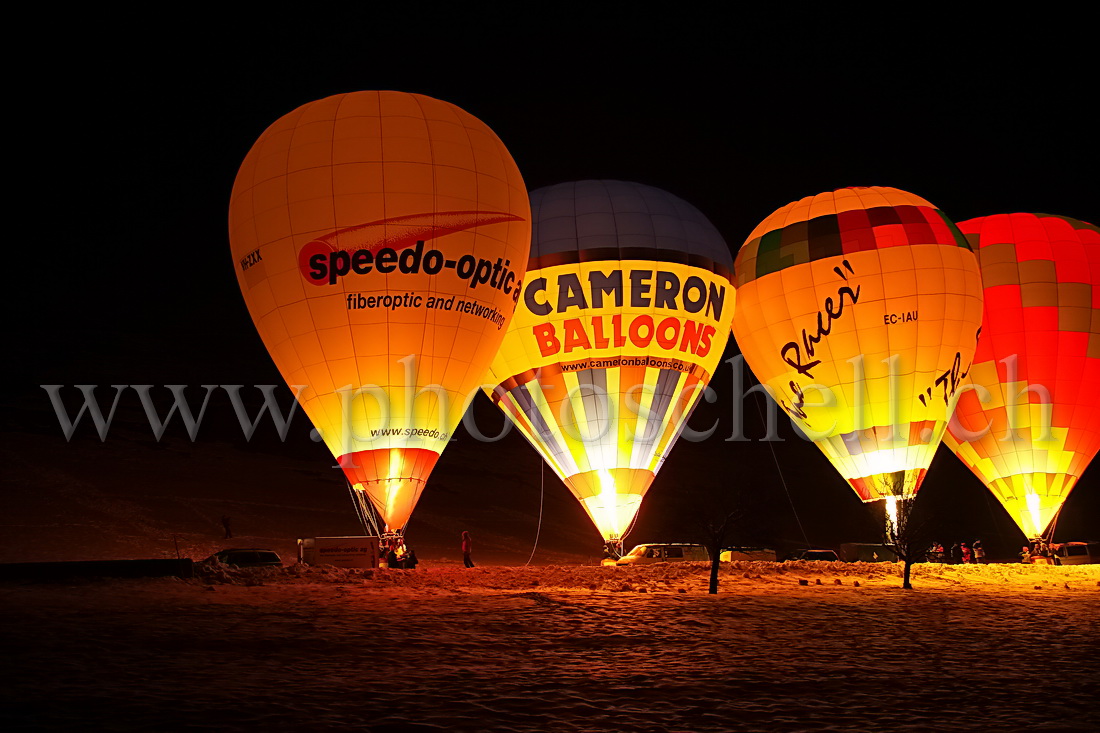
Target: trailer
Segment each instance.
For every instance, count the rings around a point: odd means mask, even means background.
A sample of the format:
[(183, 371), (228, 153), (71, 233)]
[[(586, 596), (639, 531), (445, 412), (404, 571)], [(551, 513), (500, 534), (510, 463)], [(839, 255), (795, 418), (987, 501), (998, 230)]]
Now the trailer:
[(380, 538), (375, 536), (345, 536), (343, 537), (321, 537), (298, 539), (298, 561), (310, 565), (329, 565), (342, 568), (375, 568), (379, 567)]
[(774, 549), (761, 547), (726, 547), (721, 551), (720, 558), (720, 562), (743, 561), (769, 561), (774, 562), (778, 560), (778, 554)]
[(843, 543), (840, 547), (840, 558), (847, 562), (897, 562), (898, 558), (893, 548), (888, 545), (863, 543)]

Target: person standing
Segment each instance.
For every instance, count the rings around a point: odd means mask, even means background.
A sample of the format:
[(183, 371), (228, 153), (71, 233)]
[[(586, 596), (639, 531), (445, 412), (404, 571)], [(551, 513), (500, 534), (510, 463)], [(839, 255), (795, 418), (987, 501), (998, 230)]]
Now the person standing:
[(462, 531), (461, 548), (463, 555), (464, 566), (467, 568), (473, 568), (474, 564), (471, 557), (472, 549), (472, 540), (469, 531)]
[(986, 558), (986, 554), (980, 539), (974, 541), (972, 545), (974, 556), (974, 562), (977, 564), (985, 564)]
[(227, 515), (223, 515), (221, 520), (224, 530), (224, 539), (231, 539), (233, 536), (231, 526), (231, 518)]
[(951, 564), (959, 564), (961, 560), (961, 551), (960, 544), (956, 541), (951, 547), (949, 552)]
[(972, 561), (972, 555), (971, 548), (965, 543), (960, 543), (960, 547), (962, 556), (962, 562), (965, 564), (970, 564)]

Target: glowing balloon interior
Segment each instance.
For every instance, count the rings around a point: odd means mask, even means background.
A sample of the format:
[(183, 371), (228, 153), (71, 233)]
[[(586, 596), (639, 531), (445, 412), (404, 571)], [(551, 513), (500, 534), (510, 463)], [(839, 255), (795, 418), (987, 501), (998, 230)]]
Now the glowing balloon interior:
[(234, 185), (230, 208), (230, 239), (240, 287), (257, 329), (287, 383), (304, 386), (299, 401), (356, 490), (364, 491), (391, 531), (403, 528), (441, 451), (446, 445), (498, 347), (519, 295), (528, 255), (530, 215), (525, 185), (507, 149), (486, 125), (454, 105), (424, 96), (397, 92), (357, 92), (310, 102), (279, 119), (261, 135), (243, 162)]
[(843, 189), (798, 200), (774, 212), (752, 232), (736, 258), (737, 307), (733, 325), (734, 335), (750, 367), (793, 421), (813, 440), (863, 501), (915, 495), (935, 452), (972, 359), (981, 322), (982, 291), (977, 262), (969, 244), (950, 220), (925, 200), (898, 189), (875, 187)]
[(1042, 536), (1100, 446), (1100, 411), (1095, 389), (1100, 382), (1100, 229), (1093, 225), (1065, 217), (1020, 213), (976, 218), (959, 224), (979, 257), (985, 295), (983, 332), (971, 371), (973, 388), (960, 396), (955, 416), (944, 439), (956, 454), (992, 491), (1028, 538)]
[(576, 496), (606, 541), (620, 541), (634, 520), (644, 496), (721, 358), (734, 309), (730, 253), (720, 235), (697, 209), (669, 193), (639, 184), (614, 181), (584, 181), (541, 188), (531, 194), (533, 229), (528, 277), (515, 317), (491, 370), (493, 389), (485, 389)]

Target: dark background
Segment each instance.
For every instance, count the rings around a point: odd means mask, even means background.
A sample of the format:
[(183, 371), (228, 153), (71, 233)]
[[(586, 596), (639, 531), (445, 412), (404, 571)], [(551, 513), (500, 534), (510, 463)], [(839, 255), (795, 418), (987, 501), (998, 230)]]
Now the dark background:
[[(889, 185), (923, 195), (957, 221), (993, 212), (1042, 211), (1098, 222), (1095, 19), (1045, 11), (1020, 20), (935, 15), (921, 9), (736, 11), (638, 17), (631, 5), (584, 10), (546, 7), (524, 11), (367, 11), (335, 18), (290, 18), (278, 29), (254, 19), (88, 16), (30, 31), (37, 55), (22, 57), (10, 80), (9, 170), (15, 187), (5, 300), (12, 387), (4, 399), (6, 494), (47, 525), (61, 478), (38, 483), (36, 465), (83, 476), (102, 492), (120, 472), (152, 488), (169, 472), (165, 448), (152, 442), (133, 391), (121, 398), (119, 438), (101, 444), (87, 420), (66, 444), (41, 384), (188, 384), (197, 403), (201, 384), (283, 384), (249, 320), (235, 280), (227, 240), (227, 202), (237, 167), (264, 127), (301, 104), (330, 94), (361, 89), (399, 89), (444, 98), (484, 120), (509, 147), (530, 189), (567, 180), (614, 178), (660, 186), (694, 204), (714, 222), (734, 252), (758, 221), (792, 199), (848, 185)], [(715, 376), (717, 403), (699, 408), (692, 425), (720, 424), (714, 437), (701, 443), (680, 442), (655, 482), (630, 541), (673, 539), (690, 534), (693, 517), (733, 503), (750, 506), (758, 538), (795, 544), (877, 539), (877, 524), (818, 451), (782, 425), (783, 443), (730, 442), (738, 387), (727, 364)], [(539, 458), (516, 434), (486, 446), (461, 432), (439, 463), (410, 530), (433, 542), (459, 528), (444, 518), (456, 512), (467, 526), (514, 536), (500, 551), (527, 553), (539, 517)], [(165, 438), (190, 460), (187, 479), (234, 502), (281, 480), (283, 492), (294, 493), (294, 476), (264, 477), (265, 487), (223, 478), (233, 461), (292, 461), (355, 530), (341, 479), (300, 414), (283, 445), (267, 420), (251, 444), (243, 440), (224, 393), (215, 394), (197, 443), (191, 446), (177, 417)], [(985, 488), (943, 447), (920, 494), (939, 519), (943, 541), (982, 539), (1007, 554), (1024, 539)], [(596, 554), (600, 539), (562, 485), (547, 471), (545, 547)], [(1060, 539), (1097, 538), (1100, 498), (1094, 465), (1068, 501), (1059, 526)], [(743, 402), (747, 436), (762, 437), (758, 397)], [(503, 419), (480, 397), (475, 414), (488, 433)], [(215, 443), (229, 450), (205, 459)]]

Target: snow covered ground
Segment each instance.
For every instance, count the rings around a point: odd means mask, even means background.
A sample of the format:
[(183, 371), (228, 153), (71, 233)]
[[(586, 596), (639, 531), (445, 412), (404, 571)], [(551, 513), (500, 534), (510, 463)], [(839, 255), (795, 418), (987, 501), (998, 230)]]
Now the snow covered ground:
[(901, 591), (897, 565), (823, 563), (736, 563), (723, 566), (720, 594), (706, 595), (706, 567), (695, 563), (616, 568), (587, 566), (479, 567), (472, 570), (436, 563), (422, 570), (353, 572), (295, 567), (269, 571), (220, 571), (189, 581), (170, 579), (0, 586), (0, 633), (6, 669), (0, 727), (134, 730), (259, 728), (325, 730), (351, 725), (375, 731), (431, 730), (598, 731), (853, 730), (884, 731), (1083, 731), (1100, 729), (1096, 703), (1100, 673), (1100, 566), (917, 566), (913, 591)]

